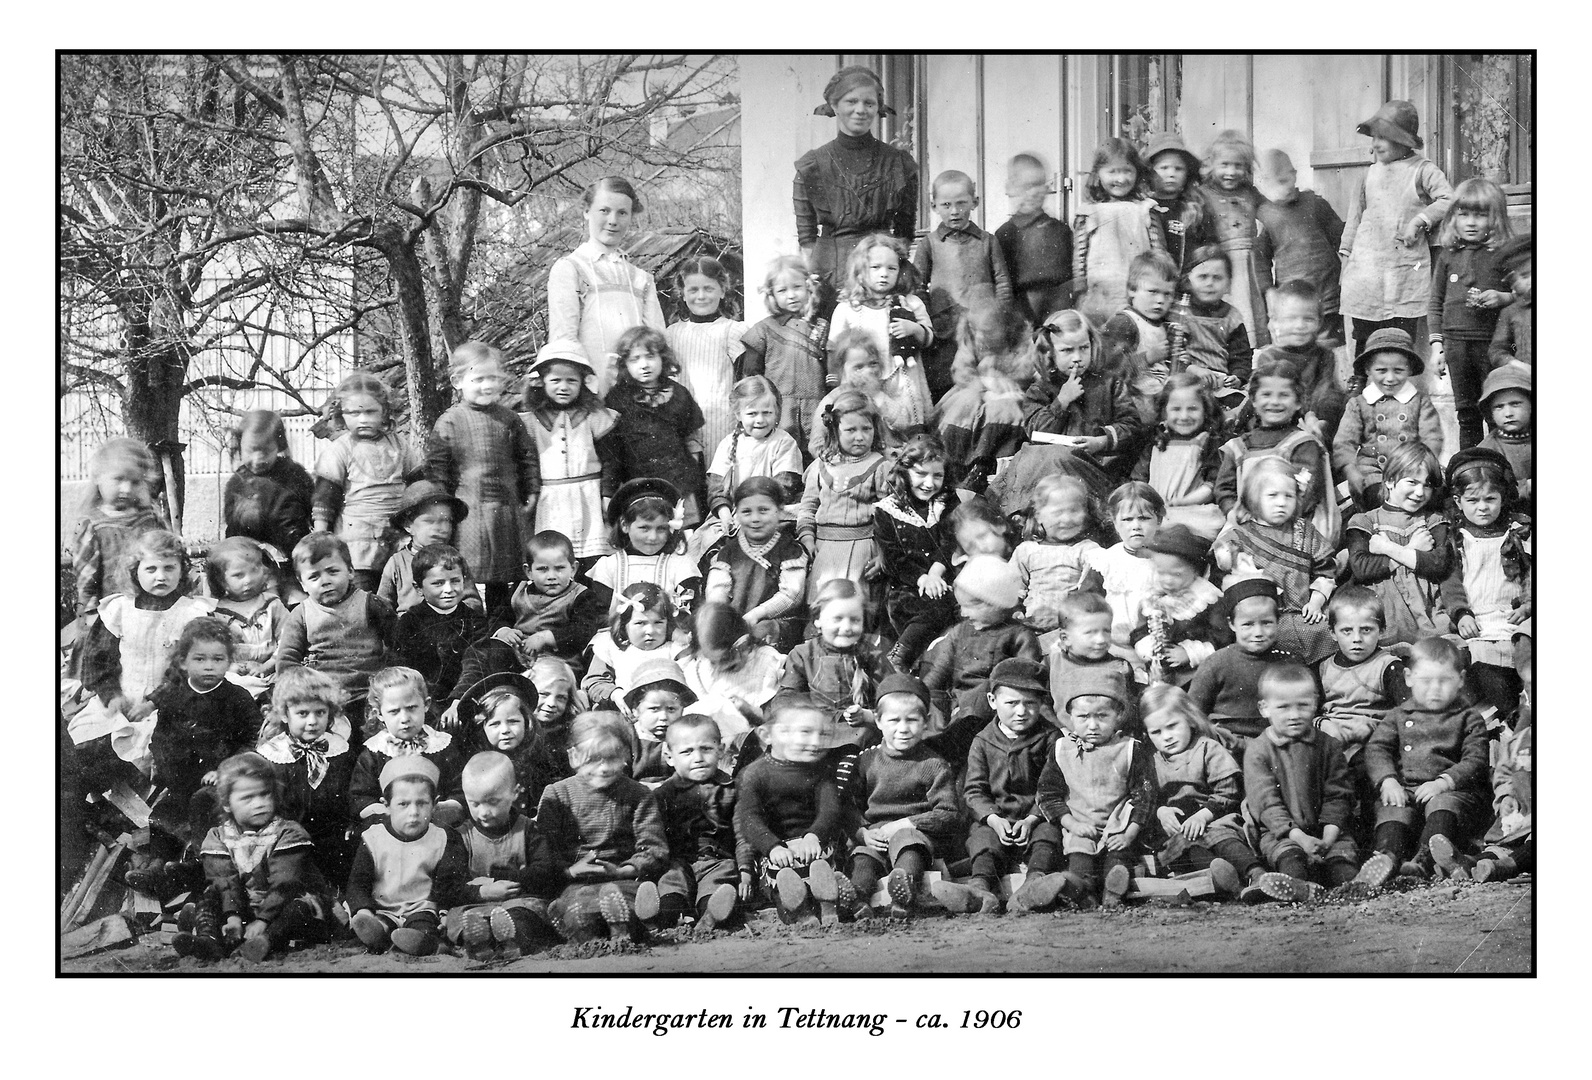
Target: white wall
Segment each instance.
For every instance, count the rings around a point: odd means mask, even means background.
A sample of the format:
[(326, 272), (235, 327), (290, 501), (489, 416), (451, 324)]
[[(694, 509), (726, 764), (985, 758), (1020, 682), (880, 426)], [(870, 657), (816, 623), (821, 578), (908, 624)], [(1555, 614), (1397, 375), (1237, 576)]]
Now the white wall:
[(808, 151), (834, 138), (836, 121), (828, 117), (811, 115), (814, 107), (822, 102), (822, 89), (838, 67), (835, 55), (747, 54), (739, 57), (742, 100), (742, 215), (747, 288), (746, 309), (749, 319), (761, 318), (765, 309), (756, 291), (768, 262), (777, 255), (798, 253), (792, 195), (795, 161)]

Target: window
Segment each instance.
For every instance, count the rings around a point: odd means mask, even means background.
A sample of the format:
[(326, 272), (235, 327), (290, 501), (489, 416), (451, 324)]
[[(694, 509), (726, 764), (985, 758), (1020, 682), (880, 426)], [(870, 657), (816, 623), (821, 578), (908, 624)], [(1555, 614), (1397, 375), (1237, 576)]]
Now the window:
[(1165, 130), (1180, 131), (1179, 104), (1181, 99), (1182, 57), (1178, 54), (1114, 54), (1109, 57), (1106, 78), (1108, 82), (1106, 135), (1124, 138), (1143, 151), (1154, 133)]
[(1534, 144), (1534, 57), (1529, 54), (1451, 54), (1442, 59), (1440, 91), (1446, 112), (1446, 139), (1439, 161), (1453, 184), (1477, 175), (1494, 181), (1511, 194), (1525, 193), (1532, 181), (1532, 156)]

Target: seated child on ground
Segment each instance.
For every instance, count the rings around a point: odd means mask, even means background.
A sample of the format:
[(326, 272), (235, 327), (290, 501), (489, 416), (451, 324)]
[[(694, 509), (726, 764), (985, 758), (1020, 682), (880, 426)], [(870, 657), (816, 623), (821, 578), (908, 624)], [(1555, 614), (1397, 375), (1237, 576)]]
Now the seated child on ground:
[(1042, 814), (1061, 831), (1068, 870), (1044, 877), (1030, 887), (1023, 903), (1035, 911), (1045, 909), (1061, 896), (1086, 904), (1098, 898), (1107, 907), (1120, 905), (1131, 884), (1131, 869), (1140, 852), (1138, 837), (1150, 820), (1155, 803), (1155, 780), (1149, 745), (1120, 731), (1128, 704), (1125, 680), (1116, 672), (1098, 671), (1074, 680), (1065, 705), (1069, 727), (1058, 739), (1040, 777), (1037, 796)]
[(832, 725), (823, 711), (797, 699), (776, 709), (765, 725), (770, 751), (744, 768), (737, 777), (739, 791), (734, 816), (736, 840), (751, 845), (763, 889), (773, 895), (782, 921), (818, 924), (819, 914), (811, 910), (813, 898), (830, 905), (837, 902), (844, 878), (834, 873), (833, 864), (843, 842), (845, 819), (840, 793), (825, 757)]
[[(853, 837), (849, 877), (859, 905), (868, 903), (886, 870), (892, 915), (902, 917), (913, 912), (922, 891), (922, 879), (935, 857), (949, 854), (960, 839), (961, 817), (955, 793), (955, 768), (923, 741), (929, 709), (928, 693), (919, 680), (907, 675), (892, 675), (882, 682), (876, 708), (882, 743), (861, 753), (851, 790)], [(961, 911), (968, 892), (944, 894)]]
[(648, 788), (624, 774), (632, 761), (633, 733), (612, 713), (584, 713), (573, 721), (569, 759), (576, 774), (547, 787), (535, 817), (567, 882), (549, 908), (550, 921), (567, 941), (578, 943), (604, 936), (641, 941), (647, 931), (635, 916), (634, 904), (641, 881), (655, 881), (667, 867), (668, 849), (659, 807)]
[(390, 946), (413, 956), (434, 954), (439, 944), (440, 912), (466, 899), (469, 870), (468, 851), (458, 834), (431, 820), (438, 792), (439, 772), (433, 761), (415, 754), (387, 759), (378, 777), (383, 809), (381, 819), (360, 836), (344, 896), (351, 916), (350, 928), (368, 949), (379, 952)]
[[(991, 673), (989, 697), (994, 719), (975, 737), (967, 759), (963, 798), (975, 821), (968, 835), (967, 848), (972, 860), (970, 887), (977, 895), (982, 913), (1000, 911), (1000, 877), (1027, 863), (1025, 887), (1056, 871), (1061, 862), (1062, 837), (1056, 825), (1046, 820), (1035, 802), (1038, 781), (1060, 732), (1042, 716), (1048, 697), (1044, 666), (1022, 658), (1012, 658), (999, 663)], [(1011, 911), (1023, 911), (1028, 895), (1021, 886), (1013, 896)]]
[[(1424, 638), (1412, 647), (1406, 676), (1410, 689), (1410, 699), (1388, 711), (1373, 732), (1364, 750), (1369, 780), (1379, 793), (1374, 854), (1367, 860), (1357, 880), (1375, 889), (1398, 871), (1427, 878), (1434, 872), (1434, 840), (1440, 837), (1460, 851), (1489, 824), (1487, 795), (1488, 741), (1486, 727), (1479, 710), (1462, 702), (1466, 660), (1458, 646), (1444, 638)], [(1469, 860), (1460, 854), (1460, 864), (1468, 870)]]
[(468, 858), (468, 881), (461, 889), (458, 904), (448, 909), (443, 927), (448, 941), (465, 946), (477, 958), (499, 955), (512, 948), (524, 952), (534, 945), (557, 940), (547, 917), (547, 904), (563, 887), (563, 873), (535, 822), (520, 807), (523, 794), (510, 758), (495, 751), (484, 751), (473, 756), (463, 767), (462, 786), (470, 817), (457, 829)]
[[(1533, 811), (1534, 804), (1533, 727), (1529, 707), (1523, 706), (1514, 732), (1500, 738), (1499, 759), (1492, 772), (1494, 822), (1485, 835), (1482, 854), (1468, 872), (1475, 881), (1502, 880), (1534, 871), (1534, 844)], [(1439, 856), (1442, 845), (1433, 845), (1434, 858)]]
[(1340, 885), (1354, 879), (1359, 867), (1358, 848), (1347, 834), (1353, 816), (1353, 783), (1338, 740), (1316, 729), (1317, 689), (1308, 669), (1296, 663), (1280, 663), (1260, 673), (1258, 685), (1260, 713), (1269, 726), (1251, 741), (1243, 757), (1245, 801), (1260, 833), (1260, 852), (1267, 866), (1280, 873), (1264, 875), (1258, 883), (1266, 895), (1292, 903), (1317, 899), (1322, 893), (1321, 877), (1330, 886)]
[(668, 841), (671, 865), (655, 885), (645, 881), (637, 888), (636, 916), (661, 926), (674, 925), (684, 913), (695, 915), (697, 931), (709, 930), (731, 922), (740, 905), (751, 900), (756, 863), (751, 845), (736, 838), (733, 825), (737, 791), (736, 782), (719, 768), (721, 732), (711, 717), (689, 713), (670, 722), (665, 732), (665, 757), (674, 773), (654, 790)]
[[(273, 952), (284, 952), (294, 940), (320, 945), (331, 939), (330, 891), (315, 862), (311, 838), (302, 826), (279, 813), (279, 782), (270, 763), (257, 753), (245, 752), (226, 758), (217, 770), (216, 795), (223, 821), (206, 833), (200, 851), (208, 886), (198, 904), (209, 906), (208, 918), (196, 915), (194, 931), (177, 933), (172, 945), (179, 955), (193, 955), (204, 960), (219, 959), (226, 947), (233, 946), (244, 960), (257, 963)], [(219, 924), (219, 939), (203, 931)]]
[(385, 666), (396, 628), (396, 613), (386, 602), (357, 587), (347, 545), (335, 535), (317, 531), (302, 539), (292, 553), (294, 567), (307, 598), (291, 611), (281, 633), (275, 660), (278, 676), (289, 667), (301, 665), (327, 672), (337, 680), (343, 695), (343, 708), (357, 740), (366, 715), (366, 691), (371, 675)]
[(427, 819), (434, 811), (440, 823), (453, 824), (463, 818), (462, 792), (459, 785), (462, 758), (451, 734), (434, 729), (426, 722), (431, 703), (422, 676), (411, 668), (393, 667), (379, 671), (370, 678), (369, 708), (365, 721), (366, 741), (355, 762), (349, 788), (349, 813), (357, 827), (366, 827), (385, 812), (383, 786), (379, 780), (389, 762), (400, 757), (421, 756), (432, 762), (438, 771)]
[(1259, 680), (1268, 669), (1279, 664), (1298, 664), (1299, 656), (1276, 647), (1277, 611), (1281, 601), (1277, 585), (1268, 578), (1242, 578), (1224, 590), (1223, 604), (1235, 642), (1220, 649), (1201, 665), (1187, 689), (1193, 702), (1209, 719), (1212, 735), (1242, 761), (1245, 746), (1268, 727), (1260, 705)]
[(1213, 739), (1201, 733), (1205, 720), (1182, 689), (1164, 683), (1151, 686), (1143, 696), (1144, 725), (1152, 747), (1157, 793), (1157, 809), (1146, 840), (1168, 872), (1208, 869), (1219, 893), (1232, 898), (1244, 890), (1250, 897), (1266, 895), (1255, 888), (1266, 869), (1248, 843), (1238, 812), (1242, 798), (1242, 773), (1235, 759)]

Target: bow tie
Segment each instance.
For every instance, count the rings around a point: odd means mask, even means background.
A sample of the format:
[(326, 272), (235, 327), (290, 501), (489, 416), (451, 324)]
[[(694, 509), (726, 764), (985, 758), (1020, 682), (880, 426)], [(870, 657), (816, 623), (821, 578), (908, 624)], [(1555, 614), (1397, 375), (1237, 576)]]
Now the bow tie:
[(1063, 736), (1070, 741), (1080, 758), (1085, 754), (1098, 749), (1098, 747), (1087, 743), (1073, 732), (1068, 731), (1064, 731)]
[(412, 755), (420, 755), (424, 753), (426, 746), (426, 740), (423, 736), (417, 739), (405, 740), (392, 739), (389, 735), (389, 746), (390, 756), (394, 758)]
[(324, 737), (311, 742), (302, 742), (295, 740), (289, 740), (289, 749), (295, 760), (305, 760), (307, 764), (307, 777), (312, 788), (318, 788), (319, 784), (324, 778), (328, 767), (327, 758), (330, 743)]

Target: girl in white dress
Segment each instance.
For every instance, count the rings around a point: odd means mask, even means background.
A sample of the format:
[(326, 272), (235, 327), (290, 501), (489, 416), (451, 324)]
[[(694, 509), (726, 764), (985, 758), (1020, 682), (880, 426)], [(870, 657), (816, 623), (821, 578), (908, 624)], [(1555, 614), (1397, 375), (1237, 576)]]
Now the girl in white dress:
[(704, 415), (703, 446), (715, 447), (734, 430), (736, 418), (730, 398), (735, 379), (735, 360), (746, 350), (741, 340), (748, 324), (728, 318), (721, 313), (721, 305), (730, 288), (729, 274), (715, 258), (699, 257), (687, 260), (678, 271), (677, 286), (687, 308), (687, 317), (669, 326), (665, 334), (680, 366), (679, 380), (690, 392)]
[(602, 475), (607, 436), (614, 428), (617, 414), (604, 407), (594, 392), (595, 372), (577, 341), (555, 340), (542, 347), (529, 374), (531, 382), (524, 396), (528, 411), (519, 414), (536, 442), (543, 486), (536, 510), (535, 532), (554, 529), (569, 537), (577, 559), (591, 560), (611, 552), (603, 517)]

